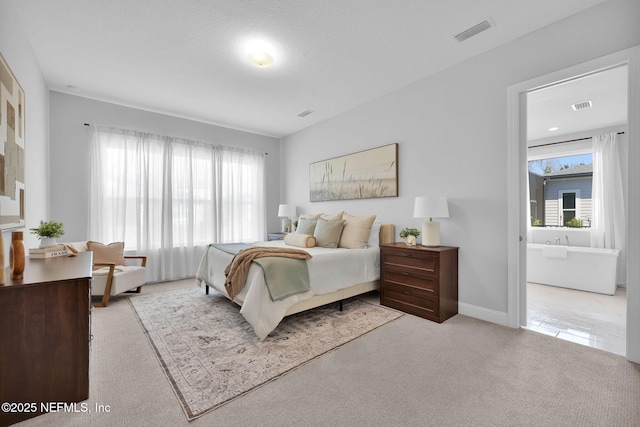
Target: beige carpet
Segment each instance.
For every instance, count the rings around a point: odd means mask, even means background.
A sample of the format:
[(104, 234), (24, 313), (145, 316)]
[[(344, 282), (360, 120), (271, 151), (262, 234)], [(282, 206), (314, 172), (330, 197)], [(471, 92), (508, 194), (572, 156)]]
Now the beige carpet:
[(239, 308), (217, 292), (206, 296), (200, 288), (190, 288), (137, 297), (129, 300), (188, 419), (192, 420), (316, 358), (401, 316), (398, 312), (354, 299), (345, 302), (343, 311), (339, 311), (335, 303), (285, 318), (266, 340), (260, 341), (239, 312)]

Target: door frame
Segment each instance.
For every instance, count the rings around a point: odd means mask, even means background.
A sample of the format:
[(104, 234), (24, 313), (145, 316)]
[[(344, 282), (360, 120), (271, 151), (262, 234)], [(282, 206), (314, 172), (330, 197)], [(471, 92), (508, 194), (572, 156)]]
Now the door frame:
[[(626, 64), (628, 68), (628, 121), (629, 165), (640, 164), (640, 45), (513, 85), (508, 88), (507, 113), (507, 188), (508, 196), (507, 217), (508, 288), (507, 315), (509, 327), (518, 328), (526, 324), (526, 279), (527, 207), (526, 186), (527, 182), (526, 103), (526, 92), (538, 89), (614, 67)], [(626, 356), (629, 360), (640, 364), (640, 263), (627, 261), (627, 305)], [(627, 209), (626, 213), (627, 235), (627, 260), (640, 260), (640, 176), (640, 168), (629, 168)]]

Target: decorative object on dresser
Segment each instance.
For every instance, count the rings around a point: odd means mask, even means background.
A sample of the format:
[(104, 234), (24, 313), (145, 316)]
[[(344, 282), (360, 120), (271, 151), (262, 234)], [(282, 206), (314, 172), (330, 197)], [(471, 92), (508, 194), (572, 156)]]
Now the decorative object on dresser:
[(433, 218), (449, 218), (449, 212), (447, 198), (440, 196), (419, 196), (415, 198), (414, 213), (414, 218), (429, 218), (429, 220), (424, 222), (422, 226), (422, 246), (435, 247), (440, 246), (440, 225), (437, 221), (433, 221)]
[(12, 232), (12, 240), (10, 250), (10, 260), (11, 276), (12, 280), (19, 280), (23, 279), (23, 274), (25, 266), (25, 253), (23, 239), (23, 232), (16, 232)]
[(381, 255), (381, 304), (440, 323), (458, 313), (458, 247), (441, 246), (434, 248), (426, 248), (422, 246), (411, 247), (401, 242), (380, 245)]
[(404, 228), (399, 234), (400, 237), (404, 239), (405, 243), (406, 244), (410, 246), (415, 246), (416, 244), (416, 238), (420, 235), (420, 231), (419, 231), (415, 228)]
[[(32, 406), (22, 406), (14, 411), (0, 411), (0, 426), (6, 426), (44, 413), (48, 404), (81, 402), (89, 398), (90, 296), (92, 253), (85, 253), (75, 257), (64, 257), (57, 259), (26, 259), (23, 280), (14, 281), (8, 276), (5, 285), (0, 287), (0, 366), (2, 373), (0, 384), (0, 401)], [(55, 405), (52, 410), (60, 409)]]
[(282, 233), (291, 231), (291, 218), (296, 217), (297, 213), (297, 209), (295, 205), (285, 204), (279, 204), (278, 217), (282, 218), (282, 226), (281, 231)]
[(62, 256), (68, 256), (71, 252), (68, 247), (63, 244), (57, 244), (36, 248), (29, 248), (29, 256), (35, 258), (48, 258)]
[(45, 222), (41, 220), (39, 226), (35, 228), (30, 229), (31, 233), (37, 235), (41, 242), (40, 245), (41, 248), (48, 246), (56, 245), (56, 239), (62, 236), (64, 232), (63, 224), (59, 222), (55, 221), (51, 221)]

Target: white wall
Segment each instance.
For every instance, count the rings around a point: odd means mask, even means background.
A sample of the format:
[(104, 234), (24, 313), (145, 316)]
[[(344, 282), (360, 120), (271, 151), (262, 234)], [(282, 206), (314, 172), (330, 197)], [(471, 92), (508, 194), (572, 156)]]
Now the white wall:
[(72, 241), (83, 240), (88, 237), (89, 184), (90, 128), (85, 123), (143, 131), (230, 146), (246, 148), (266, 152), (267, 222), (268, 230), (278, 230), (280, 226), (277, 214), (280, 191), (279, 184), (280, 170), (279, 139), (235, 130), (123, 106), (55, 92), (50, 92), (50, 104), (51, 150), (50, 154), (51, 218), (61, 222), (66, 226), (64, 240)]
[[(507, 88), (511, 85), (617, 51), (640, 44), (640, 30), (636, 17), (640, 15), (640, 1), (612, 0), (521, 38), (331, 119), (283, 139), (281, 150), (283, 168), (282, 183), (283, 198), (308, 212), (332, 212), (343, 210), (354, 214), (377, 213), (382, 221), (396, 224), (396, 232), (407, 226), (419, 226), (420, 221), (412, 218), (414, 196), (422, 195), (446, 195), (450, 202), (450, 218), (441, 220), (442, 244), (460, 246), (459, 275), (460, 311), (486, 318), (507, 318), (507, 145), (518, 141), (507, 141)], [(312, 162), (386, 144), (399, 142), (399, 198), (334, 202), (310, 203), (308, 191), (308, 165)]]
[[(24, 242), (26, 248), (38, 246), (39, 242), (35, 236), (29, 233), (28, 228), (37, 226), (40, 220), (48, 218), (49, 189), (48, 184), (48, 159), (49, 135), (48, 131), (49, 115), (49, 93), (30, 45), (17, 18), (18, 14), (9, 2), (0, 2), (0, 52), (10, 67), (25, 93), (25, 166), (26, 170), (25, 181), (25, 220), (27, 229), (17, 229), (24, 232)], [(4, 264), (9, 265), (8, 251), (11, 240), (11, 231), (6, 231), (1, 234), (4, 242)]]

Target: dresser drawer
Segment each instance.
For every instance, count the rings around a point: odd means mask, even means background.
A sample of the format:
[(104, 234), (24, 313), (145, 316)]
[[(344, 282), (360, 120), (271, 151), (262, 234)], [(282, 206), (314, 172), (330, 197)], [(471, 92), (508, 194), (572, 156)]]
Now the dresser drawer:
[(437, 319), (438, 315), (438, 298), (434, 296), (428, 291), (423, 289), (392, 283), (385, 282), (383, 286), (383, 292), (381, 302), (384, 305), (398, 309), (408, 313), (432, 319)]
[(431, 272), (415, 268), (402, 266), (393, 264), (385, 264), (383, 272), (383, 280), (390, 282), (415, 286), (429, 291), (434, 294), (437, 294), (438, 288), (438, 277)]
[(390, 264), (414, 267), (430, 272), (437, 275), (438, 273), (438, 256), (427, 252), (416, 250), (392, 250), (384, 250), (383, 255), (383, 264)]

